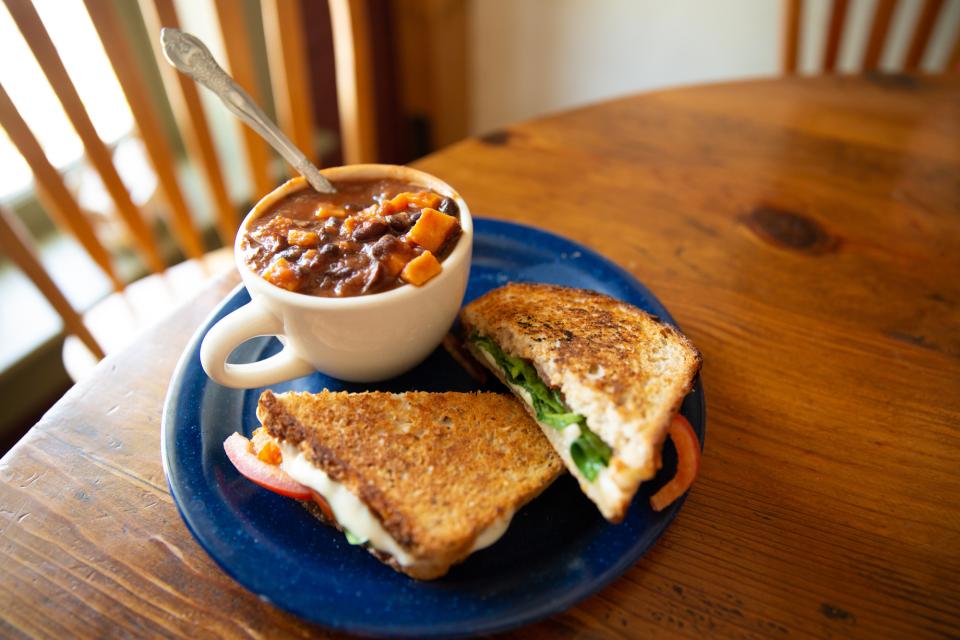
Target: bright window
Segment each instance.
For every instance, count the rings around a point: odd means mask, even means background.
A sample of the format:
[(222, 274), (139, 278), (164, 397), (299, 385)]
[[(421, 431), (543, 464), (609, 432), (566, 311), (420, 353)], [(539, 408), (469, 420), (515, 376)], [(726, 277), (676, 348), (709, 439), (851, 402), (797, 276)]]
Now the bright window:
[[(100, 137), (109, 145), (131, 131), (133, 120), (119, 84), (81, 0), (32, 0)], [(83, 153), (82, 145), (53, 91), (4, 5), (0, 2), (0, 57), (4, 62), (0, 67), (0, 81), (54, 166), (63, 169), (79, 160)], [(32, 175), (26, 163), (4, 133), (0, 139), (0, 199), (6, 199), (31, 187)]]

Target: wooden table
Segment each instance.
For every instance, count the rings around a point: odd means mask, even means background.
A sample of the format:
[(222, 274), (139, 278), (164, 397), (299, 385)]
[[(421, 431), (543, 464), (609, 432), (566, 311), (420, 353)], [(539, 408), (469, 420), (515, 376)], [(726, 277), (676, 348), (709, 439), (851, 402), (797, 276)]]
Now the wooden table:
[[(958, 636), (960, 624), (960, 81), (877, 76), (869, 79), (780, 80), (676, 90), (628, 98), (524, 124), (464, 142), (416, 163), (458, 187), (477, 214), (529, 222), (576, 239), (613, 258), (654, 290), (703, 352), (709, 423), (701, 475), (679, 517), (654, 549), (610, 587), (566, 613), (513, 634), (526, 637), (590, 636)], [(321, 631), (257, 600), (220, 571), (188, 534), (168, 493), (160, 462), (160, 410), (172, 368), (191, 333), (237, 279), (222, 280), (151, 330), (134, 348), (107, 359), (92, 377), (72, 389), (0, 463), (0, 635), (251, 637), (307, 636)]]

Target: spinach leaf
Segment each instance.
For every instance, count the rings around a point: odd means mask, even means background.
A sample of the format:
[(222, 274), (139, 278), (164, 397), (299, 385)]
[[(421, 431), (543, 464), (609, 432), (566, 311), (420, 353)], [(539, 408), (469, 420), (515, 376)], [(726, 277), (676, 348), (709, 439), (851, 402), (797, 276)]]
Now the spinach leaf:
[(605, 443), (593, 432), (581, 425), (581, 435), (572, 443), (570, 451), (572, 459), (586, 479), (592, 482), (603, 467), (608, 465), (611, 455), (611, 448)]
[(344, 528), (343, 531), (348, 542), (350, 544), (355, 546), (365, 544), (368, 540), (365, 538), (358, 537), (348, 530)]
[(554, 428), (561, 430), (572, 424), (577, 423), (583, 426), (585, 422), (585, 418), (579, 414), (571, 412), (565, 413), (544, 413), (538, 418), (546, 424)]
[[(533, 365), (527, 360), (507, 355), (494, 341), (487, 337), (475, 334), (470, 338), (478, 346), (491, 355), (509, 382), (526, 390), (530, 395), (537, 418), (542, 420), (547, 414), (567, 414), (569, 411), (557, 391), (549, 388), (542, 380)], [(547, 423), (557, 428), (561, 428), (577, 420), (572, 420), (562, 424)]]
[(581, 434), (571, 446), (570, 453), (575, 464), (588, 481), (593, 481), (601, 469), (608, 465), (611, 455), (611, 448), (586, 426), (585, 416), (570, 411), (558, 390), (549, 388), (543, 381), (530, 361), (506, 354), (497, 343), (488, 337), (476, 333), (470, 336), (470, 340), (492, 357), (509, 382), (524, 389), (529, 393), (536, 416), (539, 421), (557, 430), (561, 430), (572, 424), (579, 424)]

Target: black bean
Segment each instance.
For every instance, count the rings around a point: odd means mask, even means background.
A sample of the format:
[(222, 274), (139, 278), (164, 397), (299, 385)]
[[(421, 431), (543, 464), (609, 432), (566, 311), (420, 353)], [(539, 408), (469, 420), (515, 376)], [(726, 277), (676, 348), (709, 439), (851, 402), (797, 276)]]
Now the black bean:
[(390, 235), (384, 235), (372, 245), (370, 250), (372, 255), (377, 258), (381, 259), (393, 252), (394, 248), (400, 243), (396, 236)]
[(367, 275), (360, 293), (367, 293), (374, 289), (386, 275), (386, 269), (380, 262), (373, 262), (367, 270)]
[(392, 230), (398, 234), (405, 234), (413, 224), (411, 220), (412, 216), (410, 213), (404, 212), (386, 216), (385, 220)]
[(337, 295), (344, 296), (349, 296), (356, 295), (358, 291), (362, 292), (365, 288), (369, 275), (366, 268), (361, 268), (358, 270), (350, 270), (342, 276), (340, 276), (340, 281), (336, 287)]
[(367, 220), (360, 224), (354, 231), (352, 235), (352, 239), (357, 242), (363, 242), (377, 238), (385, 234), (388, 229), (387, 223), (381, 220), (374, 219)]
[(290, 246), (290, 247), (282, 251), (278, 255), (289, 262), (293, 262), (299, 259), (301, 255), (303, 250), (298, 246)]
[(442, 247), (439, 253), (445, 255), (446, 250), (454, 245), (457, 241), (462, 232), (462, 229), (458, 223), (445, 240)]
[(455, 200), (446, 196), (441, 202), (438, 208), (439, 211), (446, 214), (454, 216), (459, 216), (459, 208)]
[(344, 205), (344, 210), (350, 213), (355, 213), (361, 211), (366, 207), (362, 204), (352, 203)]
[(319, 254), (329, 259), (331, 259), (339, 256), (341, 252), (340, 247), (335, 244), (329, 243), (331, 244), (324, 244), (319, 250)]
[(349, 260), (350, 255), (358, 251), (361, 247), (361, 245), (351, 240), (341, 240), (337, 243), (342, 252), (342, 255), (346, 255)]
[(351, 274), (353, 270), (349, 264), (341, 263), (332, 263), (326, 272), (328, 276), (338, 279), (342, 279)]

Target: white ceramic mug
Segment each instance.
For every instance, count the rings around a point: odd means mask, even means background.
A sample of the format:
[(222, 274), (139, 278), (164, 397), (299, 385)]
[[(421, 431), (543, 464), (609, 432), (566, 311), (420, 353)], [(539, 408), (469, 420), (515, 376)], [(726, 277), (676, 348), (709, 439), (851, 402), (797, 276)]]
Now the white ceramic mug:
[[(240, 245), (251, 221), (288, 194), (309, 187), (303, 178), (293, 178), (257, 202), (239, 228), (234, 249), (236, 265), (252, 301), (218, 321), (203, 338), (200, 355), (203, 368), (214, 381), (233, 388), (255, 388), (306, 375), (316, 370), (346, 381), (365, 382), (387, 379), (408, 370), (427, 357), (440, 342), (457, 315), (466, 288), (472, 252), (473, 227), (469, 209), (457, 192), (444, 182), (423, 172), (403, 166), (368, 164), (325, 169), (321, 172), (331, 181), (397, 179), (456, 200), (462, 232), (453, 250), (442, 263), (442, 271), (422, 286), (406, 284), (384, 292), (343, 298), (322, 297), (292, 292), (270, 284), (246, 265)], [(245, 364), (226, 363), (229, 354), (247, 339), (268, 335), (277, 336), (285, 346), (280, 353), (261, 361)]]

